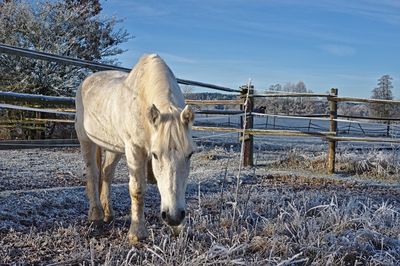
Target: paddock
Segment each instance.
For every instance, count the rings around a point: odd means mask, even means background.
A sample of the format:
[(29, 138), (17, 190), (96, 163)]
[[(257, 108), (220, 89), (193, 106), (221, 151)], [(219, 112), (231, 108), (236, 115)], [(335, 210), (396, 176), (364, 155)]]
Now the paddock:
[[(194, 139), (198, 148), (193, 157), (187, 193), (188, 211), (186, 227), (179, 236), (173, 237), (159, 218), (160, 197), (154, 184), (148, 186), (145, 203), (145, 214), (150, 226), (150, 238), (137, 246), (129, 245), (126, 236), (129, 225), (129, 195), (127, 186), (128, 176), (124, 159), (118, 167), (112, 190), (116, 219), (102, 234), (95, 234), (86, 221), (88, 208), (82, 172), (83, 165), (75, 139), (0, 141), (0, 263), (35, 264), (44, 263), (50, 265), (72, 264), (141, 265), (235, 265), (346, 264), (396, 265), (400, 263), (400, 197), (398, 119), (382, 118), (383, 124), (375, 118), (344, 116), (337, 115), (337, 105), (344, 101), (399, 104), (394, 101), (339, 97), (336, 88), (325, 94), (257, 93), (251, 83), (236, 89), (182, 79), (177, 80), (181, 84), (221, 91), (237, 95), (235, 100), (186, 100), (193, 105), (236, 105), (235, 110), (197, 110)], [(74, 98), (22, 95), (0, 92), (1, 108), (33, 112), (36, 116), (16, 121), (2, 121), (2, 127), (13, 127), (17, 124), (39, 131), (49, 121), (56, 123), (72, 123)], [(253, 111), (253, 99), (258, 97), (311, 97), (326, 101), (328, 108), (325, 114), (296, 117), (279, 114), (265, 114)], [(113, 69), (117, 67), (0, 45), (0, 52), (95, 69)], [(39, 113), (51, 113), (57, 116), (51, 119), (41, 118)], [(307, 124), (299, 124), (300, 119)]]

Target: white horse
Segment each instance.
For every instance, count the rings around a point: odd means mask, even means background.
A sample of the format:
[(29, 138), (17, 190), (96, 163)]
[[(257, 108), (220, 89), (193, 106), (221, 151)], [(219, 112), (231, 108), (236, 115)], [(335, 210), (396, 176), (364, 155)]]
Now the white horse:
[[(144, 55), (130, 73), (115, 71), (102, 71), (91, 75), (84, 80), (76, 94), (76, 117), (75, 126), (85, 164), (87, 180), (87, 194), (89, 201), (89, 220), (96, 225), (101, 225), (112, 220), (114, 215), (110, 199), (110, 184), (117, 164), (123, 153), (125, 153), (129, 172), (129, 190), (131, 198), (131, 224), (128, 237), (131, 242), (135, 243), (147, 237), (144, 215), (144, 198), (146, 187), (146, 173), (149, 179), (154, 175), (161, 197), (161, 218), (168, 224), (172, 226), (180, 226), (184, 220), (186, 207), (185, 194), (190, 165), (190, 159), (193, 151), (191, 127), (194, 119), (194, 115), (191, 109), (185, 105), (184, 99), (173, 73), (162, 59), (157, 55)], [(101, 160), (101, 151), (104, 151), (104, 161)]]

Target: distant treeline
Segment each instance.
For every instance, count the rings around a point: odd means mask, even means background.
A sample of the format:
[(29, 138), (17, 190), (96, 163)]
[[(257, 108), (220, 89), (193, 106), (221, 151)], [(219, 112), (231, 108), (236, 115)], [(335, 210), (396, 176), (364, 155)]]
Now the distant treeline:
[[(254, 111), (270, 114), (300, 115), (313, 114), (328, 114), (328, 103), (327, 99), (314, 97), (303, 97), (299, 98), (289, 97), (281, 97), (261, 98), (254, 99)], [(391, 118), (396, 118), (400, 117), (400, 105), (390, 104), (372, 104), (344, 102), (338, 104), (338, 114), (341, 115), (353, 116)], [(238, 95), (205, 92), (195, 93), (189, 85), (182, 88), (184, 94), (187, 99), (200, 100), (229, 100), (236, 99)], [(312, 93), (313, 91), (308, 89), (302, 80), (296, 83), (274, 84), (269, 87), (266, 91), (259, 91), (259, 93), (279, 93), (283, 92), (290, 93)], [(392, 78), (388, 75), (384, 75), (378, 81), (378, 85), (374, 90), (371, 98), (378, 99), (384, 99), (389, 100), (393, 99), (392, 90), (393, 86), (391, 82)], [(218, 105), (212, 106), (208, 105), (206, 106), (198, 106), (198, 108), (217, 109), (238, 109), (240, 106), (224, 105)]]
[[(328, 103), (326, 99), (311, 97), (297, 98), (283, 97), (281, 98), (255, 98), (254, 111), (270, 114), (300, 115), (308, 114), (328, 114)], [(367, 116), (371, 115), (371, 105), (364, 103), (340, 103), (338, 106), (338, 114), (353, 116)], [(185, 98), (193, 100), (230, 100), (237, 99), (237, 95), (224, 94), (220, 93), (200, 92), (202, 93), (185, 93)], [(228, 106), (220, 105), (215, 105), (213, 106), (198, 106), (199, 108), (206, 109), (239, 109), (239, 106), (227, 105)]]
[(230, 100), (237, 99), (237, 95), (233, 95), (217, 93), (201, 92), (203, 93), (184, 93), (186, 99), (197, 100)]

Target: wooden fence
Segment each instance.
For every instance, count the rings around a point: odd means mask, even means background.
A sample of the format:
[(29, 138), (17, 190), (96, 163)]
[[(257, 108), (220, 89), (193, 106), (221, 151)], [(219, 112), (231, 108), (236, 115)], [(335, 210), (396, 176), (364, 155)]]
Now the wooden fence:
[[(244, 142), (244, 151), (243, 162), (244, 166), (253, 166), (253, 149), (254, 141), (253, 136), (260, 135), (315, 137), (322, 138), (328, 142), (327, 170), (331, 175), (335, 170), (335, 159), (337, 143), (341, 141), (359, 142), (360, 141), (367, 142), (400, 143), (400, 139), (396, 138), (370, 137), (347, 137), (339, 136), (337, 125), (338, 120), (337, 107), (339, 102), (355, 102), (385, 104), (400, 104), (400, 101), (370, 99), (343, 97), (338, 97), (338, 90), (335, 88), (331, 89), (329, 94), (301, 93), (278, 93), (254, 94), (254, 88), (251, 84), (240, 87), (238, 90), (206, 83), (181, 79), (178, 79), (178, 83), (188, 85), (200, 87), (237, 94), (237, 99), (233, 100), (193, 100), (187, 99), (185, 103), (195, 105), (236, 105), (240, 106), (240, 110), (218, 110), (198, 111), (198, 113), (218, 114), (225, 115), (238, 114), (242, 115), (240, 127), (226, 127), (194, 126), (193, 130), (204, 131), (235, 132), (240, 134), (240, 140)], [(330, 124), (329, 131), (307, 132), (295, 130), (257, 129), (253, 127), (255, 115), (266, 115), (254, 112), (254, 99), (257, 97), (315, 97), (324, 98), (328, 101), (329, 115), (328, 119)], [(7, 92), (0, 92), (0, 109), (15, 109), (19, 110), (32, 111), (38, 113), (51, 113), (66, 116), (74, 116), (74, 98), (68, 97), (55, 97)], [(64, 64), (70, 64), (84, 67), (88, 67), (96, 70), (117, 69), (123, 71), (129, 71), (129, 69), (60, 56), (13, 47), (0, 44), (0, 53), (6, 53), (38, 59), (53, 61)], [(28, 120), (29, 122), (36, 123), (42, 123), (48, 121), (60, 123), (70, 123), (74, 121), (70, 119), (43, 119), (37, 116)], [(15, 142), (9, 141), (2, 141), (5, 148), (20, 147), (25, 144), (21, 141)], [(59, 141), (54, 146), (62, 146), (66, 144), (77, 145), (76, 141)], [(45, 145), (46, 141), (38, 142), (30, 141), (27, 147), (35, 147), (35, 145)], [(57, 108), (48, 108), (32, 107), (32, 104), (39, 105), (53, 105)], [(376, 120), (395, 120), (400, 121), (400, 119), (384, 118), (373, 118)], [(346, 116), (346, 118), (359, 119), (368, 119), (368, 117), (358, 117)], [(16, 105), (17, 102), (30, 105)]]
[[(186, 104), (199, 105), (236, 105), (240, 106), (240, 110), (209, 110), (197, 111), (197, 113), (204, 114), (215, 114), (224, 115), (241, 114), (242, 116), (240, 127), (223, 127), (201, 126), (194, 126), (193, 129), (199, 131), (233, 132), (240, 134), (240, 140), (244, 141), (244, 149), (243, 164), (246, 166), (253, 166), (253, 149), (254, 141), (253, 136), (262, 135), (288, 136), (299, 137), (318, 137), (328, 141), (328, 146), (327, 167), (328, 173), (334, 173), (335, 169), (335, 159), (337, 143), (341, 141), (360, 142), (400, 143), (400, 139), (396, 138), (376, 137), (357, 137), (339, 136), (337, 129), (338, 114), (337, 113), (337, 103), (345, 101), (360, 102), (368, 102), (385, 104), (389, 103), (394, 104), (400, 104), (400, 101), (393, 101), (370, 99), (338, 97), (338, 89), (331, 89), (331, 94), (287, 93), (259, 94), (254, 94), (251, 87), (249, 92), (247, 86), (242, 86), (237, 100), (186, 100)], [(330, 126), (329, 131), (307, 132), (295, 130), (259, 129), (253, 128), (254, 116), (262, 114), (253, 112), (254, 97), (325, 97), (328, 102), (329, 114), (328, 118)], [(0, 109), (13, 109), (31, 111), (38, 113), (51, 113), (64, 116), (74, 116), (74, 98), (68, 97), (56, 97), (15, 93), (9, 92), (0, 92)], [(41, 140), (30, 140), (28, 141), (2, 141), (0, 144), (2, 148), (39, 147), (43, 146), (60, 147), (67, 145), (77, 146), (76, 140), (55, 140), (51, 141)], [(28, 123), (37, 124), (46, 122), (67, 123), (73, 123), (73, 119), (62, 119), (52, 118), (48, 119), (33, 118), (24, 120)], [(58, 108), (47, 108), (31, 107), (23, 105), (15, 105), (16, 102), (32, 105), (56, 105)], [(10, 123), (20, 123), (21, 120), (10, 121)], [(361, 119), (368, 119), (368, 117), (356, 117), (355, 118)], [(373, 119), (387, 120), (386, 118), (375, 118)], [(248, 94), (248, 100), (245, 106), (245, 101)], [(344, 116), (347, 118), (354, 118), (349, 116)], [(395, 120), (397, 119), (391, 118), (388, 120)], [(286, 116), (293, 117), (299, 118), (296, 116)], [(307, 119), (306, 115), (303, 119)]]

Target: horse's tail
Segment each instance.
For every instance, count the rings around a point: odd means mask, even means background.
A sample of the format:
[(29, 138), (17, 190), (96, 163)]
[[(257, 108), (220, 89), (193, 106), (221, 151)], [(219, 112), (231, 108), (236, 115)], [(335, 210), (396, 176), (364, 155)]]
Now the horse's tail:
[(102, 179), (102, 153), (101, 149), (97, 144), (96, 147), (96, 162), (99, 173), (99, 192), (101, 191)]

